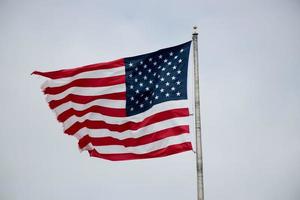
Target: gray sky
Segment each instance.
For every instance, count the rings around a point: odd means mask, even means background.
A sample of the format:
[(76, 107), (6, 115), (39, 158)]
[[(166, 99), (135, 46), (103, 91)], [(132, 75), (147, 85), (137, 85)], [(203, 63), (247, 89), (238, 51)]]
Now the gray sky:
[(28, 199), (32, 200), (99, 199), (111, 200), (118, 199), (142, 200), (165, 199), (179, 200), (186, 199), (196, 199), (195, 164), (195, 154), (189, 152), (159, 159), (122, 162), (113, 162), (89, 157), (87, 153), (79, 153), (76, 139), (63, 134), (62, 128), (47, 105), (44, 97), (40, 91), (40, 86), (44, 79), (29, 76), (33, 70), (45, 71), (78, 66), (140, 54), (181, 43), (191, 39), (192, 25), (198, 25), (200, 29), (199, 40), (201, 91), (201, 107), (203, 134), (205, 200), (300, 200), (300, 77), (300, 2), (296, 0), (276, 0), (268, 1), (260, 0), (242, 1), (238, 0), (218, 1), (214, 0), (200, 1), (92, 1), (31, 1), (0, 0), (0, 52), (1, 80), (0, 151), (0, 199), (10, 200)]

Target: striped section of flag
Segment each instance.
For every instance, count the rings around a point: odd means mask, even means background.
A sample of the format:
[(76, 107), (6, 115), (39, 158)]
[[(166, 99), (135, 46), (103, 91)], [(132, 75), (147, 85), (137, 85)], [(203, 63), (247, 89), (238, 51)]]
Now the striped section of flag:
[(58, 121), (63, 123), (64, 133), (77, 137), (80, 150), (87, 150), (91, 156), (115, 161), (120, 160), (142, 159), (166, 156), (190, 150), (192, 149), (189, 137), (189, 114), (187, 98), (186, 80), (190, 42), (181, 45), (134, 57), (69, 69), (47, 72), (36, 71), (32, 73), (49, 78), (42, 86), (43, 91), (50, 108), (55, 112)]

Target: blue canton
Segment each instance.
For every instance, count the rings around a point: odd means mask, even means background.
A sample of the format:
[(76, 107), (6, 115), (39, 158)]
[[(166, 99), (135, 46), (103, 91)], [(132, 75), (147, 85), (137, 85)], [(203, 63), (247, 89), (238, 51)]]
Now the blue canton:
[(156, 104), (172, 100), (176, 100), (187, 99), (187, 77), (189, 54), (191, 42), (188, 42), (177, 46), (159, 50), (155, 52), (137, 56), (125, 58), (126, 82), (126, 108), (127, 116), (136, 115), (149, 109)]

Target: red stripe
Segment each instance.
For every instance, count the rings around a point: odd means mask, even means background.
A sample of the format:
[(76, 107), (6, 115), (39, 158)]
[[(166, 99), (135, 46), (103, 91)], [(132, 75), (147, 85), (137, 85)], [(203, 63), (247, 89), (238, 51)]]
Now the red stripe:
[(123, 124), (109, 124), (104, 121), (96, 121), (88, 120), (88, 119), (82, 122), (77, 122), (75, 123), (64, 132), (67, 134), (72, 135), (74, 134), (82, 128), (84, 127), (92, 129), (107, 129), (111, 131), (123, 132), (127, 130), (137, 130), (145, 126), (147, 126), (154, 123), (178, 117), (184, 117), (189, 116), (189, 113), (188, 108), (181, 108), (179, 109), (174, 109), (165, 111), (158, 113), (155, 114), (144, 119), (143, 121), (139, 122), (132, 122), (130, 121)]
[[(125, 117), (126, 115), (126, 109), (122, 108), (111, 108), (94, 105), (95, 106), (92, 106), (87, 109), (80, 111), (71, 108), (65, 111), (59, 115), (57, 117), (58, 121), (63, 122), (72, 116), (76, 116), (80, 117), (90, 112), (97, 113), (108, 116), (117, 117)], [(75, 123), (79, 123), (81, 122), (77, 122)]]
[(109, 69), (118, 67), (125, 66), (124, 61), (124, 59), (123, 58), (114, 61), (102, 63), (93, 64), (85, 66), (69, 69), (65, 69), (61, 70), (46, 72), (35, 71), (31, 74), (39, 75), (53, 79), (57, 79), (61, 78), (70, 77), (78, 74), (84, 72), (97, 70), (104, 69)]
[(63, 98), (58, 100), (53, 100), (49, 102), (49, 105), (51, 109), (53, 109), (65, 103), (70, 101), (75, 103), (82, 104), (86, 104), (92, 101), (99, 99), (119, 100), (126, 100), (126, 93), (124, 92), (118, 92), (120, 93), (107, 94), (103, 95), (91, 96), (84, 96), (80, 95), (70, 94)]
[(125, 83), (125, 75), (118, 75), (120, 76), (116, 76), (101, 78), (93, 78), (77, 79), (62, 86), (54, 87), (47, 87), (44, 91), (45, 94), (49, 94), (53, 95), (58, 94), (72, 87), (102, 87), (116, 85), (120, 84)]
[(89, 150), (89, 153), (91, 157), (96, 157), (105, 159), (113, 161), (132, 160), (137, 159), (145, 159), (159, 157), (163, 157), (179, 153), (192, 150), (192, 146), (190, 142), (184, 142), (186, 143), (177, 144), (168, 146), (168, 147), (150, 152), (145, 154), (135, 154), (131, 153), (117, 154), (102, 154), (98, 152), (94, 149), (93, 150)]
[(99, 137), (97, 138), (86, 135), (80, 139), (78, 143), (80, 148), (84, 148), (87, 144), (91, 143), (94, 146), (116, 145), (121, 145), (125, 147), (130, 147), (142, 145), (154, 142), (171, 136), (174, 136), (186, 133), (189, 133), (189, 126), (187, 125), (181, 125), (183, 126), (178, 126), (158, 131), (138, 138), (130, 138), (124, 139), (122, 140), (111, 137)]

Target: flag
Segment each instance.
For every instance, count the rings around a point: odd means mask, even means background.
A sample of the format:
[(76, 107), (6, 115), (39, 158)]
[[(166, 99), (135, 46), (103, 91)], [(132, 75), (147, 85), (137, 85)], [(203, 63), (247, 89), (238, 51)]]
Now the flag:
[(91, 156), (115, 161), (161, 157), (192, 150), (192, 146), (189, 137), (189, 113), (187, 95), (187, 78), (189, 54), (191, 42), (190, 41), (183, 44), (159, 50), (151, 53), (119, 59), (109, 62), (94, 64), (76, 68), (45, 72), (34, 71), (33, 74), (48, 78), (42, 86), (43, 91), (50, 108), (54, 111), (59, 122), (63, 123), (64, 133), (77, 137), (79, 149), (88, 151)]

